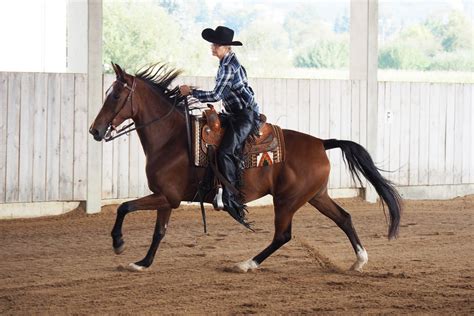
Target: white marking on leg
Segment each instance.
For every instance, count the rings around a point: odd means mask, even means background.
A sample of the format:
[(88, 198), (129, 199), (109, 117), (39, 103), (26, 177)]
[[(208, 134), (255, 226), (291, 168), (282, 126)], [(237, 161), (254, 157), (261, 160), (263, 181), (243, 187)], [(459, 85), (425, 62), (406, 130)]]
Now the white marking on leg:
[(352, 265), (351, 270), (353, 270), (361, 272), (363, 267), (368, 261), (368, 256), (367, 252), (362, 246), (358, 245), (356, 247), (357, 251), (356, 252), (357, 257), (357, 261)]
[(257, 269), (259, 265), (252, 259), (250, 259), (236, 264), (234, 269), (235, 271), (244, 273), (248, 271), (248, 270), (252, 270)]
[(134, 263), (130, 263), (127, 267), (127, 268), (129, 271), (138, 272), (142, 272), (146, 270), (147, 268), (148, 267), (141, 266)]

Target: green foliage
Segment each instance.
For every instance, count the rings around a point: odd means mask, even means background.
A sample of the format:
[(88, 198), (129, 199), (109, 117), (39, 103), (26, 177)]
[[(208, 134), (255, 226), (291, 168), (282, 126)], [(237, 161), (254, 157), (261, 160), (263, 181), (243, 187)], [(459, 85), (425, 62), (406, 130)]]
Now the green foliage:
[(466, 16), (461, 13), (456, 11), (451, 11), (446, 22), (445, 23), (441, 17), (431, 16), (425, 23), (426, 26), (441, 43), (445, 52), (452, 52), (461, 49), (473, 49), (473, 28), (472, 23), (469, 22)]
[(393, 41), (380, 48), (379, 53), (379, 67), (385, 69), (426, 70), (445, 70), (464, 71), (472, 69), (473, 60), (472, 51), (473, 48), (472, 43), (473, 37), (472, 26), (465, 16), (455, 11), (451, 11), (445, 20), (442, 16), (432, 16), (423, 23), (418, 25), (413, 26), (402, 31), (398, 35)]
[(349, 56), (349, 46), (348, 41), (340, 40), (322, 40), (310, 46), (298, 54), (295, 58), (295, 67), (319, 68), (340, 69), (348, 66)]
[(435, 54), (440, 48), (440, 47), (433, 35), (427, 28), (421, 25), (416, 25), (406, 29), (400, 33), (398, 39), (394, 41), (389, 45), (382, 47), (379, 51), (379, 67), (383, 69), (408, 69), (425, 70), (429, 68), (430, 62), (430, 57), (435, 55)]
[(407, 69), (426, 70), (430, 64), (428, 57), (420, 50), (410, 45), (403, 44), (395, 45), (383, 48), (379, 53), (379, 67), (383, 69)]
[(309, 42), (314, 43), (324, 39), (332, 39), (335, 35), (331, 28), (331, 26), (318, 18), (311, 3), (304, 3), (299, 5), (298, 5), (291, 11), (287, 14), (284, 24), (284, 28), (288, 35), (289, 41), (292, 48), (297, 48)]
[(283, 28), (280, 24), (263, 21), (255, 21), (239, 34), (239, 39), (245, 44), (240, 48), (235, 48), (241, 60), (246, 67), (250, 75), (255, 76), (270, 76), (281, 70), (291, 66), (291, 61), (287, 53), (289, 43), (285, 35), (286, 34)]
[(334, 24), (334, 32), (337, 33), (346, 33), (350, 31), (350, 17), (346, 14), (338, 16)]
[(454, 53), (442, 53), (436, 56), (430, 65), (429, 69), (441, 70), (448, 71), (456, 70), (463, 71), (469, 71), (474, 72), (474, 61), (473, 52), (466, 50), (467, 51), (462, 51)]
[[(317, 18), (317, 14), (314, 9), (314, 4), (307, 2), (295, 7), (287, 16), (284, 25), (286, 31), (288, 32), (291, 50), (293, 54), (293, 66), (301, 68), (320, 68), (336, 69), (347, 68), (349, 64), (349, 37), (347, 33), (343, 33), (348, 28), (346, 16), (341, 17), (336, 20), (336, 25), (332, 26)], [(333, 29), (337, 30), (336, 32), (341, 34), (334, 33)]]
[[(282, 76), (292, 73), (308, 73), (316, 69), (347, 69), (349, 62), (349, 16), (346, 11), (329, 23), (324, 20), (318, 3), (310, 1), (296, 1), (290, 4), (284, 3), (286, 14), (275, 19), (275, 14), (265, 9), (264, 2), (246, 0), (242, 3), (215, 2), (198, 0), (152, 0), (148, 1), (130, 0), (104, 0), (104, 68), (110, 73), (110, 61), (116, 62), (131, 72), (143, 66), (162, 61), (182, 69), (189, 75), (214, 75), (219, 62), (211, 55), (210, 44), (201, 38), (202, 28), (226, 25), (236, 30), (236, 39), (241, 40), (245, 46), (233, 48), (251, 76)], [(421, 23), (402, 29), (397, 24), (390, 29), (390, 20), (381, 19), (384, 39), (390, 37), (390, 41), (379, 46), (379, 67), (386, 69), (425, 70), (473, 70), (473, 32), (472, 23), (464, 13), (454, 11), (430, 17)], [(266, 7), (277, 7), (281, 2)]]
[(104, 4), (104, 24), (103, 36), (104, 38), (104, 64), (106, 71), (110, 72), (110, 62), (117, 63), (123, 67), (132, 71), (137, 69), (145, 65), (160, 61), (165, 61), (171, 63), (177, 62), (178, 58), (176, 49), (179, 45), (180, 37), (180, 30), (178, 26), (161, 7), (148, 3), (121, 2), (121, 6), (116, 3), (106, 2)]

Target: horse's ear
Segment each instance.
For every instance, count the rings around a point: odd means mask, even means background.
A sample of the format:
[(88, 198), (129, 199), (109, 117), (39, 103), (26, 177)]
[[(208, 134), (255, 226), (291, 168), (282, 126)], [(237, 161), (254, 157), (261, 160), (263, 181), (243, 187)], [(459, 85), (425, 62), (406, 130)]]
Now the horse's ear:
[(117, 64), (112, 63), (112, 65), (116, 74), (116, 77), (119, 78), (123, 78), (124, 76), (124, 72), (121, 67)]
[(115, 73), (117, 74), (117, 70), (116, 65), (112, 62), (111, 61), (111, 65)]

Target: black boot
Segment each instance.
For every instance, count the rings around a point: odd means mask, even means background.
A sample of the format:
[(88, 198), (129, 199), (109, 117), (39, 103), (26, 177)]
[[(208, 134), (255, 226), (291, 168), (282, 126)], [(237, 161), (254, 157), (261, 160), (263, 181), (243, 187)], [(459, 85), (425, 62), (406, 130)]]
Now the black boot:
[(242, 204), (236, 196), (228, 192), (224, 187), (224, 193), (223, 198), (224, 208), (230, 215), (233, 218), (238, 222), (243, 225), (247, 228), (253, 231), (251, 227), (251, 223), (247, 221), (246, 214), (248, 211), (246, 205)]

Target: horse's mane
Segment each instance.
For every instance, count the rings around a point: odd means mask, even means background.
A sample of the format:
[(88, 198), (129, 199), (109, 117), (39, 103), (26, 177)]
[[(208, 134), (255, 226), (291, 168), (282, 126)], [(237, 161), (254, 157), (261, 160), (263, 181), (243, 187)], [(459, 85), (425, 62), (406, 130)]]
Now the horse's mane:
[(184, 97), (180, 94), (178, 86), (174, 88), (170, 89), (168, 87), (172, 82), (175, 79), (182, 73), (182, 70), (169, 67), (167, 64), (161, 63), (156, 63), (149, 66), (144, 67), (138, 71), (135, 75), (136, 77), (141, 79), (147, 83), (155, 90), (161, 94), (166, 97), (171, 104), (176, 104), (184, 100)]

